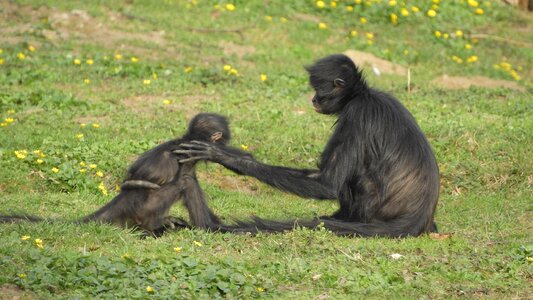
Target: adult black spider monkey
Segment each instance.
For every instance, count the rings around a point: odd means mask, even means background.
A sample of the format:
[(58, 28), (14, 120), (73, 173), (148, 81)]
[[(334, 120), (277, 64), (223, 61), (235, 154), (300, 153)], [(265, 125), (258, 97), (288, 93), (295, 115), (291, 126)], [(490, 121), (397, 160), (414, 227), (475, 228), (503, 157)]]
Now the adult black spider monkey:
[(337, 199), (340, 207), (332, 216), (306, 221), (279, 222), (255, 218), (250, 222), (239, 222), (235, 225), (219, 227), (221, 231), (238, 232), (278, 232), (292, 229), (295, 225), (311, 228), (322, 226), (340, 235), (401, 237), (418, 235), (437, 230), (433, 219), (439, 195), (439, 172), (435, 157), (425, 136), (408, 110), (392, 96), (368, 86), (359, 70), (350, 58), (341, 54), (324, 57), (306, 68), (310, 76), (310, 83), (316, 92), (312, 101), (316, 111), (323, 114), (334, 114), (338, 116), (334, 131), (323, 152), (317, 170), (302, 170), (263, 164), (249, 157), (244, 157), (228, 150), (223, 146), (197, 141), (182, 144), (183, 148), (174, 152), (181, 154), (186, 154), (191, 157), (180, 161), (187, 162), (202, 159), (213, 161), (241, 174), (252, 176), (276, 188), (304, 197), (320, 199)]
[[(195, 162), (178, 163), (179, 155), (172, 153), (183, 143), (197, 140), (224, 145), (230, 141), (230, 134), (228, 122), (222, 115), (203, 113), (195, 116), (191, 121), (185, 135), (180, 138), (169, 141), (157, 146), (141, 155), (130, 167), (126, 178), (121, 187), (121, 192), (110, 202), (95, 212), (83, 218), (77, 222), (88, 222), (93, 221), (110, 223), (126, 227), (138, 227), (146, 233), (159, 237), (167, 228), (184, 227), (190, 226), (184, 221), (167, 215), (173, 204), (182, 198), (189, 213), (192, 226), (206, 229), (215, 228), (220, 223), (220, 219), (209, 209), (202, 190), (198, 183), (195, 173)], [(35, 222), (43, 221), (43, 219), (33, 216), (19, 215), (0, 216), (0, 222), (10, 222), (24, 220)], [(236, 149), (230, 148), (230, 152), (241, 155), (249, 155)]]

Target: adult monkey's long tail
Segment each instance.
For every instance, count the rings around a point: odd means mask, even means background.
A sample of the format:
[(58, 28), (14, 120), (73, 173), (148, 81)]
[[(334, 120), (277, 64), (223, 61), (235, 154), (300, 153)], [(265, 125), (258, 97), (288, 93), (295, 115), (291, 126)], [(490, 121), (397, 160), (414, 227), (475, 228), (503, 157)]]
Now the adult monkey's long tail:
[(398, 219), (385, 222), (381, 221), (375, 221), (370, 223), (350, 222), (321, 218), (311, 220), (277, 221), (262, 219), (254, 216), (251, 221), (238, 221), (233, 225), (221, 225), (213, 230), (222, 232), (241, 233), (256, 233), (263, 232), (270, 233), (290, 231), (298, 227), (302, 227), (312, 229), (324, 228), (340, 236), (358, 236), (367, 237), (376, 236), (396, 238), (411, 236), (418, 236), (427, 232), (437, 232), (436, 225), (432, 222), (428, 226), (426, 220), (418, 219), (414, 223), (412, 218)]

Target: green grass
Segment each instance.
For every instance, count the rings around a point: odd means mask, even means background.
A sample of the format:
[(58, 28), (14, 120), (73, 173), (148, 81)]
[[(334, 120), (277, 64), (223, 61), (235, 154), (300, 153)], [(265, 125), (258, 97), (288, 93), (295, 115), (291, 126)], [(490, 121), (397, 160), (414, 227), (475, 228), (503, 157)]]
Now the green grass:
[[(434, 18), (426, 16), (431, 1), (406, 1), (410, 16), (401, 16), (402, 0), (392, 7), (387, 1), (368, 1), (372, 6), (339, 0), (336, 8), (317, 9), (314, 1), (235, 1), (236, 11), (218, 10), (228, 2), (197, 1), (36, 1), (2, 1), (0, 48), (0, 117), (4, 126), (0, 127), (0, 204), (2, 213), (28, 212), (59, 221), (41, 224), (1, 224), (0, 229), (0, 297), (47, 298), (195, 298), (351, 299), (356, 298), (530, 298), (533, 278), (532, 209), (533, 145), (531, 16), (495, 1), (478, 1), (484, 13), (477, 16), (465, 0), (442, 1)], [(441, 192), (436, 219), (441, 232), (453, 235), (440, 240), (426, 236), (396, 240), (377, 238), (342, 238), (325, 231), (298, 230), (284, 234), (251, 236), (211, 233), (195, 230), (172, 232), (159, 239), (140, 239), (137, 233), (109, 226), (92, 224), (78, 225), (67, 223), (95, 210), (113, 197), (129, 163), (141, 152), (183, 133), (189, 118), (200, 111), (218, 112), (230, 117), (234, 146), (246, 145), (256, 158), (266, 163), (304, 168), (315, 166), (336, 119), (315, 113), (309, 103), (311, 93), (303, 67), (318, 58), (350, 49), (365, 51), (411, 69), (411, 92), (406, 91), (406, 76), (366, 72), (369, 84), (394, 94), (413, 113), (432, 144), (441, 169)], [(227, 222), (254, 214), (269, 218), (307, 218), (334, 212), (335, 202), (307, 200), (279, 192), (252, 179), (238, 176), (213, 164), (199, 166), (201, 183), (214, 210)], [(458, 76), (484, 76), (494, 79), (515, 81), (522, 90), (473, 87), (461, 91), (436, 87), (431, 80), (443, 74)], [(222, 66), (231, 65), (240, 76), (227, 74)], [(177, 204), (171, 213), (186, 216), (186, 211)], [(398, 26), (391, 25), (390, 13), (399, 15)], [(449, 35), (448, 39), (435, 37), (436, 30)], [(325, 30), (318, 29), (318, 21), (328, 24)], [(38, 248), (35, 238), (43, 240), (43, 249)], [(397, 261), (389, 256), (395, 253), (403, 255)], [(412, 13), (411, 6), (420, 7), (420, 13)], [(369, 19), (364, 25), (359, 22), (360, 16)], [(485, 33), (476, 42), (470, 37)], [(366, 33), (375, 34), (370, 44)], [(269, 77), (262, 83), (259, 74)], [(466, 62), (475, 55), (477, 62)]]

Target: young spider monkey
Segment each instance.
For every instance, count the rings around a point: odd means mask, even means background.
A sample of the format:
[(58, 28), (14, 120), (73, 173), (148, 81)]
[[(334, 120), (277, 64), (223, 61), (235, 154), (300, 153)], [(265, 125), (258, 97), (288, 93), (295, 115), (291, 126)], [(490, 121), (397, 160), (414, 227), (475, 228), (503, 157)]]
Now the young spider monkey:
[[(180, 155), (172, 152), (178, 149), (180, 144), (194, 140), (225, 145), (230, 141), (230, 134), (228, 122), (222, 115), (203, 113), (195, 116), (191, 121), (185, 135), (180, 138), (166, 142), (142, 154), (130, 167), (121, 188), (121, 192), (110, 202), (95, 212), (83, 218), (78, 222), (88, 222), (92, 221), (110, 223), (125, 227), (138, 227), (146, 233), (159, 237), (167, 228), (184, 227), (189, 226), (185, 221), (167, 216), (171, 206), (181, 198), (189, 213), (190, 221), (193, 226), (206, 229), (217, 228), (221, 220), (209, 209), (202, 190), (198, 183), (195, 172), (195, 162), (179, 163)], [(24, 220), (35, 222), (43, 221), (43, 219), (31, 216), (20, 215), (0, 216), (0, 222), (10, 222)], [(246, 154), (239, 150), (230, 148), (235, 153)]]

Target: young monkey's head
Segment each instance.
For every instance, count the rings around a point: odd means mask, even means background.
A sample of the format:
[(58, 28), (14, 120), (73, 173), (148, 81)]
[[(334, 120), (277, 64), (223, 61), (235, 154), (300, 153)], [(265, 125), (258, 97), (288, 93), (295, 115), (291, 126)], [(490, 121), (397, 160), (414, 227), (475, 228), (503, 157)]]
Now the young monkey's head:
[(211, 113), (201, 113), (197, 115), (190, 121), (188, 130), (187, 135), (192, 139), (215, 143), (225, 144), (229, 143), (231, 137), (230, 135), (229, 124), (226, 118), (220, 115)]

